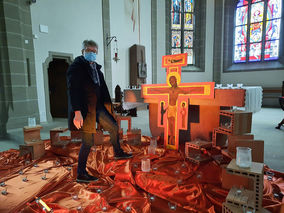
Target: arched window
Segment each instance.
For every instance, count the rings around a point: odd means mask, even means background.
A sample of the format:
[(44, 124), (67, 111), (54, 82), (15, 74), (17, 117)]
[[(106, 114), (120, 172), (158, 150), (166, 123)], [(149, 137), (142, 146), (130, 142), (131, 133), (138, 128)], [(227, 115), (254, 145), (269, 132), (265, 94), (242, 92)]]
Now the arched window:
[(239, 0), (235, 10), (234, 40), (233, 61), (235, 63), (255, 62), (276, 60), (279, 59), (279, 44), (281, 23), (282, 9), (282, 0)]
[(194, 10), (195, 10), (194, 0), (171, 0), (171, 54), (188, 53), (188, 64), (191, 65), (195, 64), (194, 50), (195, 22), (195, 14)]

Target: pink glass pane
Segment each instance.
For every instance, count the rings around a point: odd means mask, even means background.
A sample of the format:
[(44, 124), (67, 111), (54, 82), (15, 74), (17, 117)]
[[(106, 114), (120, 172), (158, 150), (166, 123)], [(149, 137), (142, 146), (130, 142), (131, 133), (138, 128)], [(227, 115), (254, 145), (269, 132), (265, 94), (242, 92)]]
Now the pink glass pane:
[(184, 49), (184, 53), (185, 53), (189, 54), (187, 56), (187, 63), (189, 64), (193, 64), (194, 58), (193, 53), (193, 49)]
[(180, 54), (181, 53), (181, 49), (172, 49), (171, 52), (172, 55), (176, 54)]
[(254, 44), (250, 44), (249, 57), (249, 61), (253, 62), (254, 61), (260, 61), (261, 59), (261, 45), (262, 47), (261, 43), (252, 43)]
[(246, 45), (236, 45), (234, 49), (234, 61), (235, 63), (239, 63), (246, 62)]
[(181, 12), (181, 0), (172, 0), (172, 12)]
[(251, 7), (251, 23), (259, 22), (263, 21), (263, 16), (264, 6), (264, 2), (258, 2), (260, 3), (252, 4)]
[(194, 15), (190, 13), (185, 13), (184, 16), (184, 20), (185, 18), (184, 23), (184, 29), (191, 30), (193, 30), (193, 21)]
[(280, 35), (280, 19), (275, 19), (271, 21), (267, 21), (266, 26), (266, 40), (270, 40), (279, 39)]
[(248, 1), (246, 0), (240, 0), (237, 5), (237, 7), (240, 7), (248, 4)]
[(273, 19), (275, 18), (279, 18), (281, 17), (282, 9), (282, 0), (268, 0), (267, 15), (267, 20)]
[(181, 32), (179, 31), (172, 31), (172, 46), (173, 48), (180, 47), (181, 45)]
[(245, 7), (240, 7), (236, 9), (236, 16), (235, 25), (237, 26), (247, 24), (248, 8), (248, 6), (243, 6)]
[(279, 40), (275, 40), (273, 41), (269, 41), (265, 42), (265, 47), (264, 60), (275, 60), (279, 58)]
[(184, 3), (184, 12), (193, 12), (194, 9), (193, 6), (194, 5), (193, 2), (194, 4), (193, 0), (185, 0)]
[(185, 31), (184, 34), (184, 47), (190, 48), (193, 47), (193, 32)]
[(247, 41), (247, 25), (245, 25), (241, 26), (235, 27), (235, 45), (240, 44), (245, 44)]
[(252, 0), (252, 4), (253, 3), (259, 2), (264, 0)]
[(250, 29), (250, 43), (254, 42), (258, 42), (262, 40), (262, 22), (260, 23), (251, 24)]
[(172, 29), (181, 29), (181, 13), (172, 13), (171, 22), (172, 20)]

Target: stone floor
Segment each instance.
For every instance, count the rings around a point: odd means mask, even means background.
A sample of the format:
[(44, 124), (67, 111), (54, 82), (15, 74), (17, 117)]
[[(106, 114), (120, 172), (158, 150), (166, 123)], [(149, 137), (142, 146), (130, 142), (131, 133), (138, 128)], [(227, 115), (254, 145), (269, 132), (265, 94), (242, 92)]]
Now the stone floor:
[[(252, 133), (255, 135), (255, 139), (260, 139), (265, 141), (265, 152), (264, 161), (269, 167), (279, 171), (284, 172), (284, 127), (282, 127), (280, 131), (274, 128), (280, 121), (284, 117), (284, 113), (281, 109), (273, 108), (264, 108), (259, 112), (254, 114), (253, 117)], [(8, 132), (10, 136), (6, 139), (0, 139), (0, 151), (4, 151), (12, 148), (14, 149), (18, 149), (19, 144), (23, 144), (23, 131), (20, 127), (19, 129), (10, 129)], [(148, 110), (142, 109), (137, 111), (138, 117), (132, 119), (132, 126), (135, 128), (140, 128), (143, 135), (150, 135), (149, 123), (149, 119)], [(42, 123), (43, 128), (41, 132), (41, 139), (49, 139), (49, 130), (55, 127), (67, 127), (67, 119), (54, 119), (54, 121), (50, 123)], [(126, 132), (127, 126), (127, 122), (122, 120), (122, 127)], [(70, 135), (69, 131), (62, 135)]]

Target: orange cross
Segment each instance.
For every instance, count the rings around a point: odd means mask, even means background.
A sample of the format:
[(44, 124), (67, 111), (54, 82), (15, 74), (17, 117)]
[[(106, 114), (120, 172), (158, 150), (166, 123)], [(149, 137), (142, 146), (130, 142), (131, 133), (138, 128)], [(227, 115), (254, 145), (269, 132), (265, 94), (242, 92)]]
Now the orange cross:
[(158, 127), (164, 127), (164, 143), (167, 148), (174, 149), (178, 149), (179, 143), (179, 130), (183, 129), (187, 131), (188, 117), (188, 100), (190, 97), (199, 98), (207, 98), (214, 99), (214, 82), (190, 83), (181, 83), (181, 67), (187, 65), (187, 53), (183, 54), (171, 55), (163, 56), (162, 61), (162, 67), (167, 68), (167, 84), (154, 84), (148, 85), (144, 84), (141, 88), (142, 97), (146, 103), (158, 103), (159, 107), (158, 114)]

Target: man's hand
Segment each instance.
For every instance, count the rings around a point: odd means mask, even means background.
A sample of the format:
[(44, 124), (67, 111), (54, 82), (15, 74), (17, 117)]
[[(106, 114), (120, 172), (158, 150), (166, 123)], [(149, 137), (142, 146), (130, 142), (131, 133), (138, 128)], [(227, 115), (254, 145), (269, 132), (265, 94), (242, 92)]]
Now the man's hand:
[(76, 128), (79, 129), (83, 126), (83, 118), (81, 114), (81, 111), (75, 111), (75, 116), (73, 120), (73, 122)]

